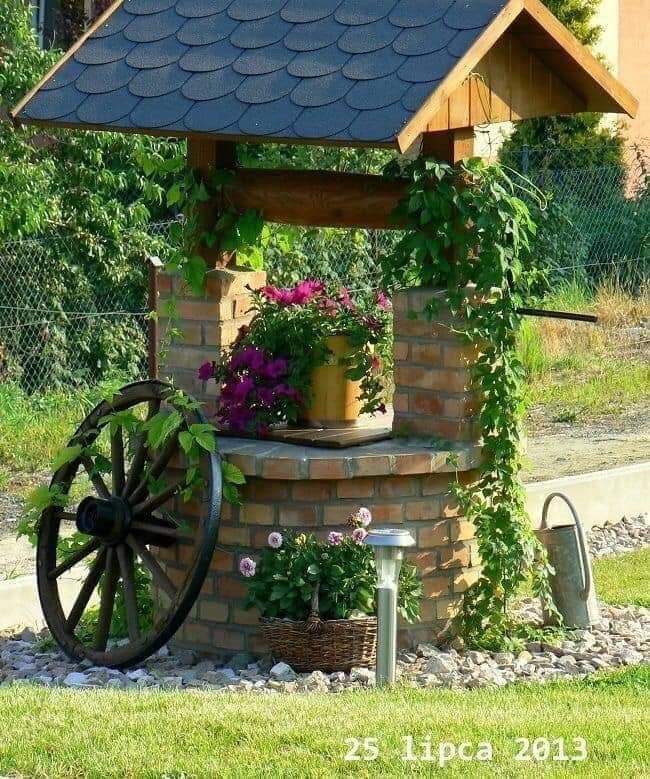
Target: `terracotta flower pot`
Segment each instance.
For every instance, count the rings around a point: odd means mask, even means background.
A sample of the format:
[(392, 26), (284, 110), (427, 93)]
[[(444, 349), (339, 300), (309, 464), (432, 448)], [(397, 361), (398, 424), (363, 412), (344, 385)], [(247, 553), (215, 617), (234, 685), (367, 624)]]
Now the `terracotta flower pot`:
[(312, 396), (310, 406), (304, 409), (299, 421), (300, 425), (317, 428), (329, 428), (352, 427), (357, 424), (361, 409), (361, 382), (352, 380), (346, 377), (347, 367), (344, 360), (351, 352), (351, 345), (347, 336), (331, 336), (326, 339), (326, 343), (332, 354), (328, 363), (314, 370), (311, 378)]

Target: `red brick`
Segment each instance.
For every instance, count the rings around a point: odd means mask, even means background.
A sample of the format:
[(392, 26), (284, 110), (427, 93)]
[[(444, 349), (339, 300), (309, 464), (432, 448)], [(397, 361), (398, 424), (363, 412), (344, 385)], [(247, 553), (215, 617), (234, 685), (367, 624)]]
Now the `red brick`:
[(406, 392), (395, 391), (393, 398), (393, 405), (394, 411), (399, 412), (407, 412), (409, 408), (409, 394)]
[(240, 522), (245, 524), (272, 525), (275, 519), (275, 512), (274, 507), (266, 504), (244, 503), (239, 510), (239, 518)]
[(218, 533), (218, 539), (219, 543), (227, 545), (248, 546), (250, 542), (250, 532), (247, 528), (233, 527), (222, 525), (220, 525)]
[(294, 500), (301, 501), (323, 502), (330, 499), (332, 491), (332, 483), (325, 481), (303, 481), (293, 484), (292, 495)]
[(219, 314), (219, 306), (217, 302), (197, 299), (191, 300), (182, 300), (177, 303), (178, 318), (183, 320), (210, 321), (217, 321)]
[(437, 520), (440, 515), (440, 509), (438, 501), (434, 498), (429, 499), (404, 503), (406, 521), (412, 521)]
[(290, 494), (290, 487), (289, 483), (280, 481), (269, 481), (262, 479), (251, 479), (245, 488), (246, 497), (256, 501), (280, 501), (288, 499)]
[(420, 576), (424, 576), (431, 573), (437, 569), (437, 555), (433, 552), (418, 551), (414, 553), (409, 553), (408, 558), (411, 561), (417, 566)]
[(235, 625), (259, 625), (260, 612), (255, 608), (248, 610), (241, 608), (236, 608), (233, 613), (232, 622)]
[(213, 645), (228, 650), (240, 650), (244, 648), (244, 636), (240, 631), (234, 630), (229, 630), (222, 628), (215, 628), (213, 631)]
[(379, 504), (371, 504), (369, 507), (372, 513), (374, 523), (399, 523), (403, 522), (404, 514), (404, 507), (400, 504), (390, 504), (383, 503)]
[(404, 361), (408, 359), (409, 355), (409, 343), (405, 341), (395, 341), (393, 348), (393, 355), (395, 361)]
[(217, 582), (216, 595), (225, 598), (243, 599), (247, 595), (248, 589), (240, 574), (238, 577), (220, 577)]
[(218, 571), (232, 571), (234, 568), (234, 554), (217, 549), (214, 553), (211, 564), (211, 569)]
[(479, 579), (481, 570), (478, 566), (461, 572), (455, 575), (453, 579), (453, 589), (455, 593), (463, 593)]
[(370, 497), (374, 494), (375, 488), (375, 484), (373, 478), (356, 478), (358, 479), (342, 480), (336, 482), (336, 489), (338, 498), (356, 498), (360, 499)]
[(227, 622), (229, 613), (228, 605), (224, 602), (211, 600), (202, 600), (199, 604), (199, 617), (200, 619), (212, 622)]
[(208, 645), (212, 644), (212, 629), (208, 626), (196, 623), (197, 622), (185, 622), (183, 636), (185, 641), (192, 644), (201, 645)]
[(311, 459), (309, 465), (309, 477), (312, 479), (346, 479), (348, 475), (344, 459)]
[(414, 454), (401, 454), (395, 456), (394, 471), (397, 474), (402, 475), (417, 474), (415, 475), (429, 474), (432, 469), (434, 454)]
[(408, 497), (418, 495), (420, 482), (417, 478), (402, 477), (396, 476), (378, 480), (378, 494), (384, 497)]
[(317, 510), (315, 506), (297, 507), (291, 507), (279, 506), (279, 517), (278, 522), (280, 526), (297, 527), (310, 527), (317, 524)]
[(353, 506), (336, 504), (334, 505), (325, 506), (323, 510), (323, 520), (325, 525), (345, 525), (353, 512), (355, 507)]
[(421, 550), (447, 545), (449, 542), (449, 529), (447, 521), (440, 521), (428, 527), (423, 527), (418, 530), (418, 545)]
[(451, 542), (471, 540), (475, 537), (475, 527), (473, 523), (464, 519), (458, 519), (450, 521), (451, 533)]
[(449, 345), (445, 344), (443, 351), (444, 355), (444, 366), (451, 368), (464, 367), (472, 365), (476, 362), (479, 354), (478, 348), (474, 345), (470, 344), (456, 345)]
[(300, 468), (300, 461), (293, 459), (278, 459), (268, 458), (263, 461), (262, 468), (262, 477), (270, 479), (297, 479), (301, 477)]
[(443, 402), (439, 396), (431, 392), (421, 391), (411, 393), (410, 398), (409, 411), (421, 414), (437, 415), (441, 413), (443, 408)]
[(449, 577), (426, 577), (422, 579), (423, 598), (438, 598), (447, 595), (451, 593), (451, 582)]
[(471, 379), (468, 372), (463, 370), (446, 370), (409, 365), (405, 366), (397, 366), (394, 373), (396, 388), (410, 387), (428, 390), (440, 390), (451, 393), (463, 392), (471, 387)]
[(369, 456), (367, 457), (358, 457), (353, 460), (353, 467), (354, 475), (359, 477), (380, 474), (390, 474), (391, 462), (389, 456)]
[(436, 618), (439, 620), (449, 620), (456, 616), (460, 609), (463, 598), (451, 596), (436, 600)]
[(442, 366), (442, 350), (439, 344), (423, 342), (425, 343), (413, 343), (411, 346), (411, 362), (417, 364), (422, 364), (431, 367)]
[(471, 563), (471, 549), (470, 545), (463, 542), (458, 542), (452, 547), (441, 549), (440, 554), (440, 559), (439, 568), (445, 568), (468, 567)]
[(442, 494), (448, 491), (450, 482), (454, 478), (452, 474), (432, 474), (424, 478), (422, 482), (422, 495), (437, 495)]
[(173, 285), (173, 278), (171, 275), (163, 273), (158, 273), (158, 281), (157, 279), (159, 294), (171, 294)]

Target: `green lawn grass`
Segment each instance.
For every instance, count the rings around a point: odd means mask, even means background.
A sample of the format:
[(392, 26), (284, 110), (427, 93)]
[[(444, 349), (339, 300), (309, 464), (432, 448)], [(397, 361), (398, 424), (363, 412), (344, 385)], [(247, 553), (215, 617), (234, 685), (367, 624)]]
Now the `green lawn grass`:
[(616, 604), (631, 604), (650, 608), (650, 547), (613, 557), (601, 558), (594, 561), (594, 574), (598, 596), (607, 603)]
[[(405, 690), (356, 692), (338, 695), (290, 696), (238, 696), (182, 692), (70, 692), (18, 687), (0, 689), (0, 774), (57, 779), (61, 777), (333, 777), (342, 775), (392, 777), (441, 774), (452, 777), (524, 777), (570, 775), (580, 777), (643, 777), (650, 772), (647, 736), (650, 725), (650, 668), (628, 670), (585, 682), (558, 683), (471, 692)], [(452, 760), (441, 770), (436, 763), (402, 761), (403, 737), (411, 735), (418, 743), (430, 735), (436, 760), (439, 742), (472, 742), (474, 752), (481, 741), (492, 744), (493, 761), (480, 763)], [(582, 762), (516, 762), (517, 738), (564, 738), (567, 753), (573, 752), (573, 738), (585, 738), (588, 757)], [(349, 738), (378, 738), (379, 757), (373, 761), (345, 761)]]

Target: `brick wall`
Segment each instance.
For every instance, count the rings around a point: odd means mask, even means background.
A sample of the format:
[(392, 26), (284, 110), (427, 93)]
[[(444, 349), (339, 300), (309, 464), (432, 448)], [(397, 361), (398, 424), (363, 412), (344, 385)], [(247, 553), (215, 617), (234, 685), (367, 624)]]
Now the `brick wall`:
[(205, 384), (195, 377), (200, 364), (218, 359), (220, 351), (232, 344), (241, 326), (250, 323), (250, 292), (246, 287), (258, 288), (266, 284), (266, 273), (227, 269), (213, 269), (207, 273), (206, 292), (202, 297), (192, 296), (178, 276), (167, 274), (159, 274), (159, 299), (160, 331), (162, 339), (170, 322), (165, 316), (165, 306), (172, 296), (177, 300), (178, 321), (172, 321), (172, 326), (181, 330), (182, 336), (169, 348), (160, 368), (160, 378), (172, 378), (177, 386), (205, 403), (208, 415), (213, 412), (216, 390), (213, 381)]
[[(476, 347), (465, 342), (454, 330), (462, 328), (462, 323), (452, 317), (449, 311), (442, 303), (442, 294), (425, 288), (397, 291), (393, 298), (394, 318), (395, 356), (394, 434), (399, 435), (440, 437), (452, 441), (476, 441), (479, 435), (476, 417), (479, 407), (478, 399), (471, 389), (471, 369), (478, 355)], [(426, 306), (434, 296), (439, 300), (439, 310), (432, 322), (424, 313)]]
[[(412, 646), (422, 641), (431, 641), (456, 611), (465, 590), (478, 576), (479, 564), (473, 526), (459, 515), (458, 508), (449, 493), (449, 472), (403, 476), (380, 476), (340, 479), (285, 479), (250, 478), (243, 492), (243, 504), (240, 508), (224, 504), (216, 552), (202, 591), (189, 617), (175, 638), (175, 644), (222, 655), (241, 650), (267, 652), (257, 627), (258, 613), (243, 609), (247, 581), (237, 571), (242, 556), (254, 556), (267, 542), (271, 530), (311, 532), (324, 539), (331, 530), (351, 531), (346, 518), (361, 505), (370, 507), (376, 524), (406, 527), (416, 536), (417, 546), (407, 554), (418, 566), (423, 586), (422, 621), (413, 625), (401, 624), (399, 641), (402, 646)], [(179, 581), (183, 578), (183, 560), (175, 556), (168, 561), (168, 574)], [(460, 474), (464, 482), (476, 478), (476, 471)], [(182, 502), (178, 507), (179, 515), (184, 511)]]

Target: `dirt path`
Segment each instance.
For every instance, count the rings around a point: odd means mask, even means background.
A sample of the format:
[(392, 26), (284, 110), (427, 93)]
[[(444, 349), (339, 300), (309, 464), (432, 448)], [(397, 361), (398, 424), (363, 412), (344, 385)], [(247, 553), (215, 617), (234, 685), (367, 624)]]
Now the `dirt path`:
[(603, 469), (617, 467), (650, 460), (650, 404), (615, 418), (607, 418), (587, 423), (551, 423), (539, 412), (532, 412), (528, 427), (527, 465), (524, 476), (526, 481), (534, 482)]

